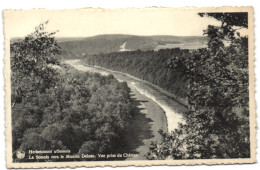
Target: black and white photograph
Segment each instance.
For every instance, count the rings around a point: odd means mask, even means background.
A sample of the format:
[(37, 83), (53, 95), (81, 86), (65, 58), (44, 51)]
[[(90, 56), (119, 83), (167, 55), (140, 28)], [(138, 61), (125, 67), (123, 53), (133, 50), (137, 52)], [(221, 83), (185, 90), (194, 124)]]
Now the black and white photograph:
[(255, 135), (256, 121), (254, 89), (254, 24), (252, 7), (220, 7), (218, 8), (178, 8), (106, 9), (46, 10), (42, 9), (28, 10), (4, 10), (5, 54), (5, 83), (6, 135), (7, 141), (6, 148), (7, 164), (9, 168), (55, 167), (94, 166), (111, 165), (115, 166), (130, 165), (143, 166), (148, 165), (211, 164), (256, 163), (256, 142)]

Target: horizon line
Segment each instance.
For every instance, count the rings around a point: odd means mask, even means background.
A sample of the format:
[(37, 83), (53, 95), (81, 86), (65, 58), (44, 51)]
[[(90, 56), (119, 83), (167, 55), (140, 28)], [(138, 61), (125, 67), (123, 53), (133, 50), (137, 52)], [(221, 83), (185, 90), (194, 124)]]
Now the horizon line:
[[(56, 38), (89, 38), (98, 36), (107, 35), (123, 35), (134, 36), (145, 37), (160, 36), (165, 36), (180, 37), (208, 37), (204, 35), (170, 35), (165, 34), (159, 35), (161, 34), (155, 35), (146, 35), (130, 34), (123, 34), (117, 33), (119, 34), (115, 34), (111, 33), (113, 34), (98, 34), (91, 36), (53, 36)], [(23, 37), (11, 37), (11, 39), (18, 38), (22, 38), (26, 36), (21, 36)]]

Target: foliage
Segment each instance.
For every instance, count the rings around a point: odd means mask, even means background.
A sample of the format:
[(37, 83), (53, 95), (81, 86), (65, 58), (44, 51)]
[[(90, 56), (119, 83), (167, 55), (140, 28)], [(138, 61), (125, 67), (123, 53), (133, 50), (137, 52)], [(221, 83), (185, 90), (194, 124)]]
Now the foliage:
[(145, 80), (157, 85), (170, 92), (180, 97), (186, 97), (186, 89), (182, 88), (186, 82), (187, 78), (183, 72), (172, 72), (166, 67), (169, 60), (174, 57), (181, 57), (190, 55), (189, 50), (182, 50), (178, 48), (173, 49), (162, 49), (158, 51), (140, 51), (142, 50), (123, 52), (118, 52), (103, 54), (95, 55), (86, 57), (85, 62), (90, 65), (96, 65), (115, 70), (130, 74), (141, 79)]
[[(44, 92), (45, 89), (55, 85), (56, 77), (56, 70), (48, 65), (59, 65), (59, 62), (54, 56), (60, 53), (60, 48), (55, 40), (53, 36), (56, 32), (49, 33), (44, 30), (48, 21), (39, 25), (32, 34), (27, 35), (24, 39), (20, 39), (17, 41), (11, 44), (10, 48), (11, 50), (11, 68), (12, 72), (11, 79), (13, 85), (12, 88), (12, 108), (18, 101), (18, 103), (22, 101), (24, 97), (30, 97), (28, 95), (35, 91)], [(23, 85), (28, 82), (29, 84), (26, 86)]]
[[(67, 149), (71, 150), (71, 154), (83, 153), (87, 154), (108, 153), (115, 152), (121, 141), (132, 115), (132, 106), (130, 98), (130, 90), (125, 82), (118, 82), (112, 75), (102, 76), (99, 74), (93, 74), (80, 72), (68, 66), (58, 62), (53, 56), (59, 53), (59, 48), (54, 38), (48, 33), (43, 30), (42, 25), (39, 26), (34, 33), (17, 42), (11, 43), (12, 85), (12, 94), (15, 93), (12, 97), (13, 104), (12, 111), (12, 135), (13, 155), (14, 161), (39, 161), (37, 160), (28, 160), (28, 150), (46, 150)], [(24, 160), (16, 159), (15, 154), (17, 150), (23, 151), (27, 154)], [(16, 91), (21, 88), (22, 94)]]
[[(247, 13), (220, 13), (211, 13), (207, 14), (199, 14), (203, 16), (207, 15), (223, 22), (220, 27), (209, 25), (207, 30), (204, 32), (208, 37), (208, 48), (193, 51), (192, 55), (184, 57), (173, 57), (168, 66), (174, 71), (182, 71), (189, 78), (189, 82), (186, 87), (188, 93), (189, 111), (184, 117), (186, 123), (180, 124), (178, 129), (169, 134), (161, 133), (164, 139), (161, 143), (156, 142), (152, 144), (147, 157), (150, 159), (164, 159), (168, 158), (179, 159), (197, 159), (201, 158), (205, 159), (216, 158), (246, 158), (250, 157), (249, 120), (248, 65), (248, 46), (247, 37), (243, 37), (233, 28), (236, 26), (247, 27), (245, 20), (247, 21)], [(230, 44), (225, 46), (223, 42), (229, 40)], [(234, 36), (236, 33), (237, 37)]]

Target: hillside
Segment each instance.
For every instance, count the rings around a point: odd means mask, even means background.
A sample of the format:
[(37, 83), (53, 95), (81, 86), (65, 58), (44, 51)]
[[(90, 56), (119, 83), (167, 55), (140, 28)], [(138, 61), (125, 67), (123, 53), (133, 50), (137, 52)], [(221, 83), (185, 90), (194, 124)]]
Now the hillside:
[(99, 66), (113, 70), (118, 71), (132, 75), (136, 77), (147, 81), (158, 86), (172, 94), (173, 94), (179, 98), (183, 98), (187, 95), (186, 90), (184, 87), (187, 82), (187, 77), (185, 72), (175, 72), (171, 71), (167, 68), (167, 64), (172, 58), (176, 56), (181, 57), (190, 57), (190, 50), (185, 50), (178, 48), (173, 49), (164, 49), (157, 51), (151, 51), (153, 50), (145, 51), (140, 51), (140, 50), (124, 52), (118, 52), (96, 55), (88, 56), (83, 60), (86, 64), (90, 65)]
[(123, 45), (127, 51), (139, 50), (138, 49), (146, 51), (147, 50), (154, 50), (156, 51), (160, 49), (172, 48), (191, 49), (195, 49), (205, 47), (206, 37), (200, 36), (187, 36), (183, 37), (179, 36), (170, 36), (166, 35), (160, 36), (142, 36), (119, 34), (107, 34), (103, 35), (99, 35), (91, 37), (85, 38), (74, 37), (72, 38), (59, 38), (58, 41), (62, 49), (62, 53), (59, 58), (65, 59), (82, 58), (83, 56), (87, 56), (95, 54), (115, 52), (122, 51), (120, 47)]

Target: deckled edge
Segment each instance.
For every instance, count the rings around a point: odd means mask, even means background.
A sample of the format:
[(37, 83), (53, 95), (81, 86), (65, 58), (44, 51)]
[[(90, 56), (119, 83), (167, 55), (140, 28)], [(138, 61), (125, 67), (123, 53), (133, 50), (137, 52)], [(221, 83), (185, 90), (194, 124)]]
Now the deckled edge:
[[(30, 9), (36, 12), (45, 11), (59, 12), (62, 11), (78, 11), (82, 10), (87, 11), (108, 11), (141, 10), (190, 10), (195, 10), (199, 12), (248, 12), (249, 34), (249, 97), (250, 119), (250, 150), (251, 158), (233, 159), (208, 159), (186, 160), (156, 160), (148, 161), (150, 160), (130, 161), (108, 161), (76, 162), (59, 162), (27, 163), (12, 163), (12, 146), (11, 123), (11, 91), (10, 87), (11, 83), (10, 78), (10, 38), (8, 35), (8, 30), (6, 24), (7, 21), (6, 16), (8, 12), (13, 11), (23, 11), (21, 10), (4, 10), (3, 13), (4, 30), (5, 44), (4, 72), (5, 84), (5, 113), (6, 119), (5, 123), (6, 147), (6, 164), (7, 168), (62, 168), (89, 167), (103, 167), (108, 166), (115, 167), (138, 166), (147, 166), (170, 165), (206, 165), (229, 164), (235, 164), (256, 163), (256, 127), (257, 129), (256, 120), (256, 114), (255, 91), (255, 84), (254, 61), (255, 60), (254, 53), (255, 46), (254, 44), (255, 40), (254, 35), (254, 10), (252, 6), (223, 6), (221, 7), (187, 7), (177, 8), (159, 7), (137, 8), (122, 8), (114, 9), (92, 8), (71, 9), (59, 10), (37, 9)], [(30, 11), (28, 10), (22, 10), (25, 11)]]

